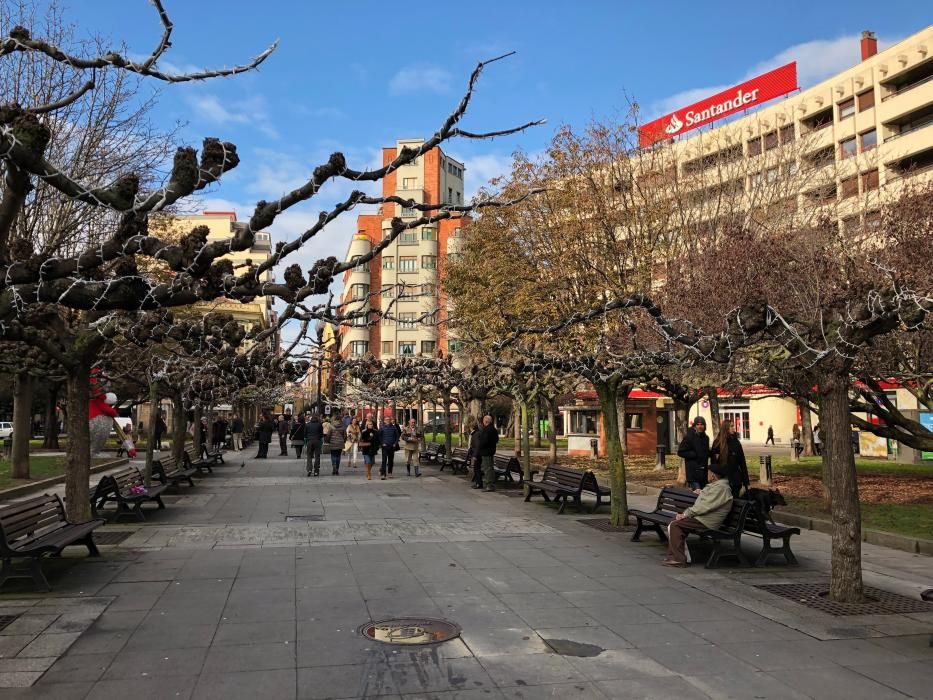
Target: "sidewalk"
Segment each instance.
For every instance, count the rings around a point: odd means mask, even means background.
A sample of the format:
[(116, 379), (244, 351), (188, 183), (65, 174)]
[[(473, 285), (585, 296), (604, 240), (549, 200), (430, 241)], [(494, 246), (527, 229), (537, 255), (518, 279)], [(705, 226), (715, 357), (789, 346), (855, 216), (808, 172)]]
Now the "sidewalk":
[[(834, 628), (816, 624), (811, 634), (798, 628), (819, 616), (803, 608), (795, 618), (783, 608), (800, 605), (754, 589), (752, 583), (826, 577), (829, 537), (805, 531), (793, 545), (803, 565), (797, 571), (773, 566), (764, 571), (668, 569), (659, 565), (663, 550), (649, 535), (632, 544), (629, 534), (600, 532), (578, 521), (593, 516), (556, 515), (553, 510), (500, 493), (476, 493), (462, 480), (427, 466), (424, 476), (364, 481), (361, 469), (342, 468), (340, 477), (305, 478), (302, 463), (294, 459), (250, 460), (228, 453), (227, 465), (166, 500), (166, 511), (147, 510), (147, 522), (108, 525), (104, 530), (132, 533), (94, 562), (79, 551), (46, 566), (55, 592), (37, 596), (25, 585), (0, 595), (0, 615), (21, 614), (0, 636), (0, 687), (2, 698), (326, 698), (782, 698), (928, 698), (933, 684), (933, 649), (927, 645), (933, 613), (899, 614), (893, 628), (882, 621), (838, 618)], [(365, 639), (356, 631), (364, 623), (392, 616), (440, 617), (461, 625), (461, 638), (427, 647), (390, 646)], [(933, 558), (865, 545), (866, 580), (906, 591), (933, 580)], [(632, 495), (632, 503), (655, 501)]]

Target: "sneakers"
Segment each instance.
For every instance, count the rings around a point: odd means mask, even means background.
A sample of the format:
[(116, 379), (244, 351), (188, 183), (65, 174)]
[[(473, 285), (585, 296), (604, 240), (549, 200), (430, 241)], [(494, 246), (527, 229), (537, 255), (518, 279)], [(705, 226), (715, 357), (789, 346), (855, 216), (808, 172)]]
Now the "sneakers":
[(486, 486), (484, 489), (485, 492), (493, 492), (496, 490), (495, 486)]
[(686, 568), (686, 564), (678, 562), (672, 559), (664, 559), (661, 563), (665, 566), (673, 567), (678, 568)]

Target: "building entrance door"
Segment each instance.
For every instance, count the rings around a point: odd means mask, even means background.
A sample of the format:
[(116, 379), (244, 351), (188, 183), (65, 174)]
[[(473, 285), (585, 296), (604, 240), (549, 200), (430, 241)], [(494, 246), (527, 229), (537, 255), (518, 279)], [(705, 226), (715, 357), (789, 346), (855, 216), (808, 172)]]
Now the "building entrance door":
[(657, 416), (657, 446), (664, 446), (669, 452), (671, 449), (671, 413), (668, 411), (658, 411)]
[(742, 440), (750, 440), (750, 412), (748, 406), (744, 406), (727, 406), (721, 409), (722, 420), (727, 421), (731, 421), (734, 425), (737, 433)]

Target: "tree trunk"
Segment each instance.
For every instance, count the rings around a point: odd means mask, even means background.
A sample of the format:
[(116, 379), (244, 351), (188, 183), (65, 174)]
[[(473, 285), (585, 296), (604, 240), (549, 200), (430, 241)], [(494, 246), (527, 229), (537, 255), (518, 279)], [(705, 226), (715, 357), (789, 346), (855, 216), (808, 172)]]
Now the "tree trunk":
[(527, 483), (531, 482), (530, 442), (529, 429), (529, 424), (530, 413), (527, 401), (521, 404), (521, 431), (522, 435), (521, 439), (523, 459), (523, 475), (524, 479)]
[(540, 399), (535, 400), (533, 416), (534, 424), (532, 427), (534, 432), (534, 447), (538, 448), (542, 448), (541, 414)]
[(89, 480), (91, 466), (89, 424), (90, 375), (91, 363), (87, 361), (82, 361), (70, 367), (66, 383), (68, 403), (67, 419), (68, 435), (65, 469), (65, 508), (69, 521), (77, 523), (84, 522), (90, 519)]
[(623, 454), (627, 454), (627, 437), (626, 414), (626, 405), (628, 396), (630, 392), (630, 387), (626, 387), (618, 392), (616, 398), (617, 427), (619, 436), (620, 446)]
[(57, 450), (59, 449), (59, 428), (58, 417), (56, 412), (58, 397), (61, 387), (61, 382), (49, 381), (47, 398), (45, 410), (45, 429), (43, 439), (43, 448)]
[(446, 450), (445, 454), (449, 460), (449, 458), (452, 452), (452, 437), (451, 414), (450, 405), (452, 401), (452, 397), (450, 391), (448, 390), (443, 393), (445, 425), (445, 446)]
[[(177, 464), (182, 464), (185, 445), (186, 429), (187, 425), (186, 416), (182, 394), (179, 392), (174, 392), (171, 397), (173, 406), (172, 415), (172, 455)], [(245, 413), (240, 414), (247, 420)]]
[(196, 405), (193, 409), (193, 440), (194, 454), (200, 456), (202, 448), (201, 425), (202, 410), (201, 407)]
[(149, 404), (150, 408), (148, 434), (144, 478), (147, 490), (151, 484), (153, 466), (156, 426), (159, 415), (159, 394), (157, 382), (150, 382)]
[(550, 444), (550, 459), (552, 464), (557, 464), (557, 458), (556, 418), (557, 410), (557, 397), (551, 399), (547, 399), (547, 412), (549, 428), (548, 431), (548, 437)]
[(722, 421), (719, 408), (718, 395), (716, 387), (710, 386), (705, 389), (706, 394), (709, 401), (711, 417), (710, 436), (711, 443), (717, 436), (721, 426)]
[(621, 438), (618, 427), (617, 394), (617, 384), (613, 382), (609, 384), (594, 382), (594, 387), (597, 392), (603, 414), (603, 418), (610, 477), (611, 500), (610, 524), (620, 526), (627, 524), (627, 504), (626, 481), (624, 454), (621, 447)]
[(848, 396), (848, 373), (822, 375), (819, 379), (819, 387), (821, 411), (821, 427), (824, 449), (824, 461), (828, 467), (832, 497), (832, 532), (830, 597), (837, 602), (860, 602), (863, 598), (863, 585), (861, 565), (861, 526), (858, 488), (854, 457), (850, 441), (849, 403)]
[(214, 430), (213, 410), (212, 406), (208, 406), (206, 414), (207, 419), (206, 442), (209, 450), (213, 450), (214, 438), (213, 434)]
[(13, 398), (13, 424), (11, 466), (11, 476), (15, 479), (30, 479), (30, 470), (29, 451), (32, 434), (32, 407), (34, 378), (25, 371), (15, 374)]
[(516, 457), (521, 457), (522, 453), (522, 418), (521, 416), (522, 404), (516, 400), (513, 400), (514, 435), (514, 446), (513, 450)]
[(804, 456), (813, 456), (815, 452), (813, 441), (812, 423), (809, 402), (802, 398), (796, 398), (795, 401), (801, 417), (801, 439), (804, 449)]

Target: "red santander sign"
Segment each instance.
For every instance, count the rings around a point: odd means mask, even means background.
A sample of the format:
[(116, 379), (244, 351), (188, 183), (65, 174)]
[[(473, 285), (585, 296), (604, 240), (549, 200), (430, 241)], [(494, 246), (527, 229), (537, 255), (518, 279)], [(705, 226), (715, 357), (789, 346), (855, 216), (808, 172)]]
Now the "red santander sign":
[(649, 146), (656, 142), (702, 126), (740, 111), (794, 91), (798, 88), (796, 62), (792, 62), (763, 74), (694, 104), (680, 109), (644, 125), (639, 130), (639, 142), (642, 147)]

